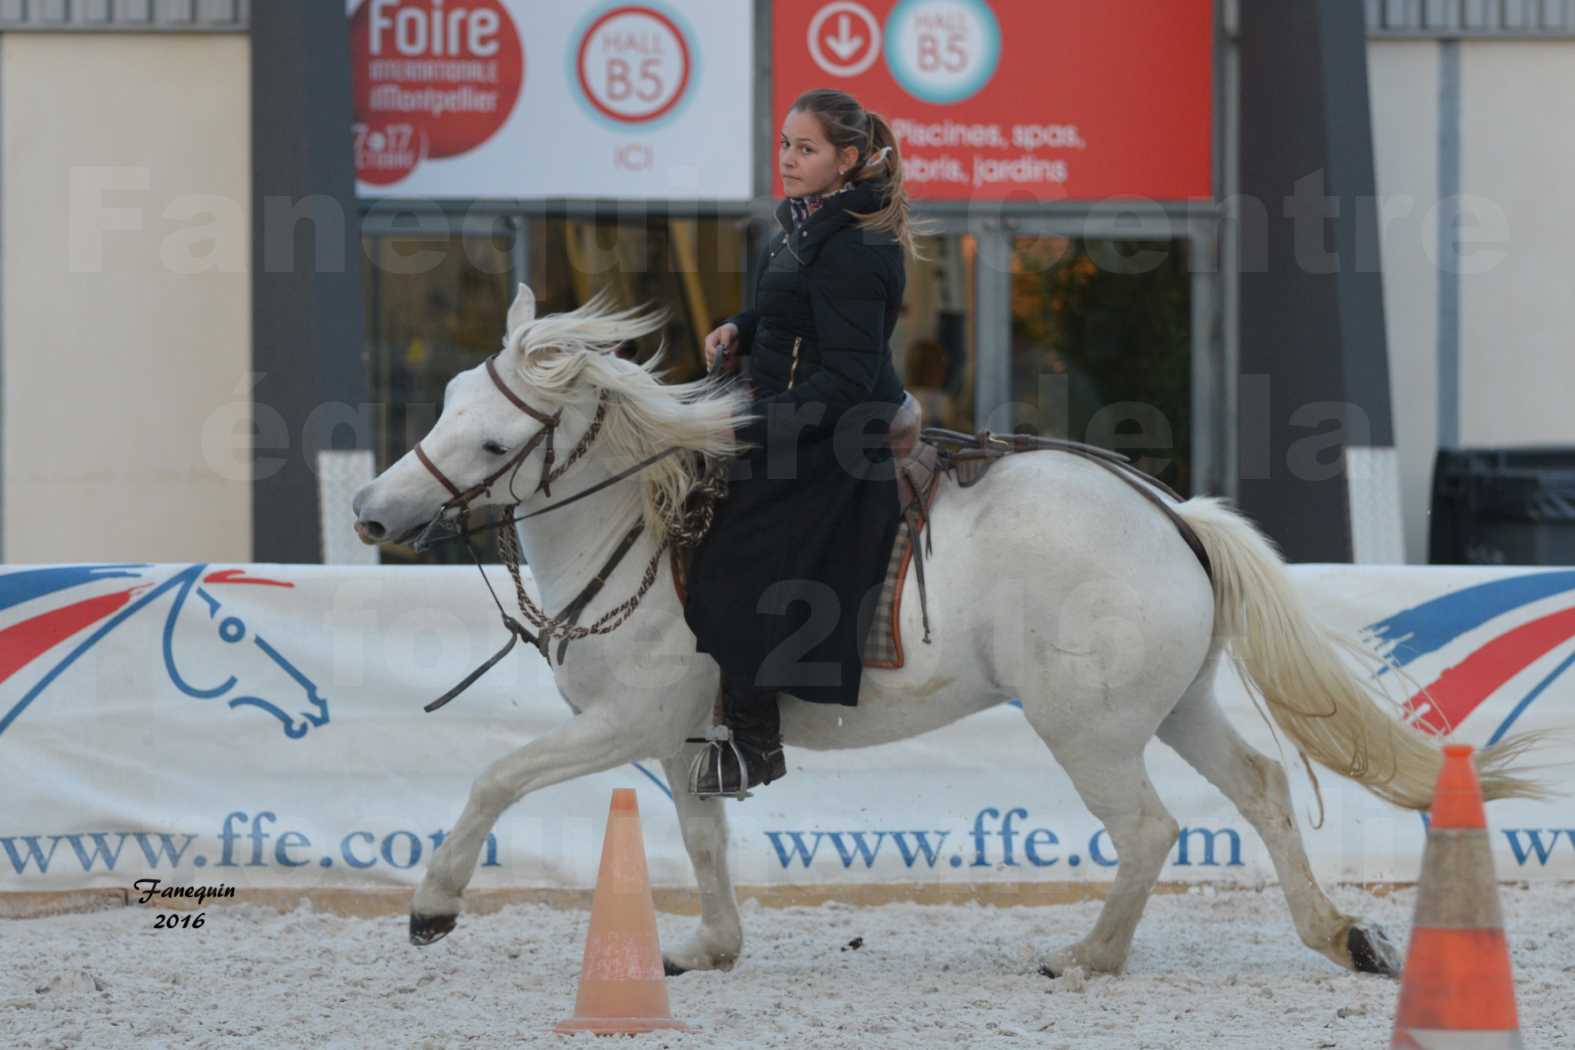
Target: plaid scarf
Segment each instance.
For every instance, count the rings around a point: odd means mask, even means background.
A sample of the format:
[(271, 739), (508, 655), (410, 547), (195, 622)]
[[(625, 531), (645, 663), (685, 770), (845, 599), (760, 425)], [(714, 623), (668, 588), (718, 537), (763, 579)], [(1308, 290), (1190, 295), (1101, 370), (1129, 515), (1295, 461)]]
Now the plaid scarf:
[(842, 188), (830, 194), (811, 194), (800, 197), (789, 197), (788, 201), (795, 230), (802, 225), (807, 219), (822, 207), (828, 197), (851, 190), (855, 184), (850, 180), (844, 184)]

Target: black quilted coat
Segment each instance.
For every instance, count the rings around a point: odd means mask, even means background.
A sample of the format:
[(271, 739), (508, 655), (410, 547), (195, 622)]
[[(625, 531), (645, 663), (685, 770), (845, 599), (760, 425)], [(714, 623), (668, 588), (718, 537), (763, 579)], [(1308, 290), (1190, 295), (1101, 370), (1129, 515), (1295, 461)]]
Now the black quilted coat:
[(755, 420), (738, 435), (756, 446), (731, 464), (729, 492), (690, 566), (684, 613), (701, 652), (711, 653), (730, 677), (759, 687), (780, 689), (807, 701), (855, 705), (862, 671), (862, 650), (900, 520), (893, 465), (885, 441), (891, 419), (904, 397), (888, 344), (904, 296), (903, 249), (893, 237), (860, 229), (850, 212), (873, 212), (883, 203), (879, 184), (865, 183), (830, 197), (794, 230), (786, 200), (777, 208), (778, 230), (762, 255), (752, 308), (735, 317), (749, 378), (756, 390)]

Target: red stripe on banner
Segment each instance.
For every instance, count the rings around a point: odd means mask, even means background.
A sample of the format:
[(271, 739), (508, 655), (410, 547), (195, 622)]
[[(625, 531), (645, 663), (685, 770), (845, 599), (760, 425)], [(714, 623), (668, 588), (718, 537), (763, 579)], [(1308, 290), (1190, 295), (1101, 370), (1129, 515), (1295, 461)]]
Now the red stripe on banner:
[(1491, 640), (1458, 664), (1446, 670), (1431, 684), (1405, 703), (1407, 714), (1418, 715), (1415, 723), (1442, 735), (1459, 727), (1466, 717), (1509, 680), (1543, 655), (1575, 636), (1575, 607), (1530, 621)]
[(89, 599), (48, 612), (0, 630), (0, 682), (4, 681), (39, 655), (84, 628), (114, 613), (126, 605), (137, 591), (144, 588), (138, 587)]
[(215, 584), (247, 584), (273, 586), (285, 588), (294, 588), (294, 583), (258, 577), (247, 577), (244, 569), (228, 569), (211, 572), (204, 577), (203, 582)]

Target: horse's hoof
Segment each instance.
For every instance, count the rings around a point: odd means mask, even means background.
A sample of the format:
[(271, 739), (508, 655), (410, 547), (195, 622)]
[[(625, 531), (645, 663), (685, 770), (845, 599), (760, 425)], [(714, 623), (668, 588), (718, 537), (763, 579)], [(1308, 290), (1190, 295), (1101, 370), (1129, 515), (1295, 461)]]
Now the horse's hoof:
[(1399, 954), (1382, 930), (1376, 926), (1365, 928), (1353, 925), (1348, 932), (1346, 945), (1355, 971), (1391, 977), (1399, 977), (1402, 965)]
[(456, 925), (457, 915), (434, 915), (426, 916), (412, 913), (410, 917), (409, 930), (410, 943), (417, 946), (425, 946), (434, 943), (453, 931)]
[(687, 973), (689, 969), (678, 965), (664, 955), (663, 960), (664, 975), (668, 977), (675, 977)]

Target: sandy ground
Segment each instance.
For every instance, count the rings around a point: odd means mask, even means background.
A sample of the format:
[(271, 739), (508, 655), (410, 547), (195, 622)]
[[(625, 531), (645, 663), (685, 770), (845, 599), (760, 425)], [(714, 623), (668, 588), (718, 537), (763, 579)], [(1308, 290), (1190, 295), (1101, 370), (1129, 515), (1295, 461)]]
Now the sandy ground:
[[(668, 981), (673, 1013), (696, 1028), (694, 1035), (643, 1035), (637, 1044), (651, 1047), (870, 1048), (1010, 1046), (1171, 1050), (1178, 1047), (1372, 1048), (1388, 1045), (1398, 985), (1387, 980), (1347, 974), (1299, 945), (1277, 890), (1154, 897), (1124, 976), (1049, 980), (1035, 973), (1040, 958), (1086, 931), (1098, 905), (1022, 908), (829, 905), (788, 910), (746, 906), (746, 957), (732, 973), (693, 973)], [(572, 1013), (587, 914), (532, 904), (463, 920), (454, 935), (425, 950), (407, 945), (404, 919), (348, 919), (303, 909), (284, 914), (244, 905), (210, 908), (203, 930), (154, 930), (154, 910), (141, 908), (0, 923), (0, 1043), (9, 1048), (300, 1047), (446, 1048), (565, 1045), (550, 1026)], [(1503, 890), (1527, 1048), (1575, 1047), (1575, 885), (1543, 885)], [(1415, 896), (1409, 891), (1378, 899), (1348, 888), (1335, 894), (1342, 908), (1376, 917), (1403, 944)], [(660, 915), (663, 942), (686, 936), (694, 918)]]

